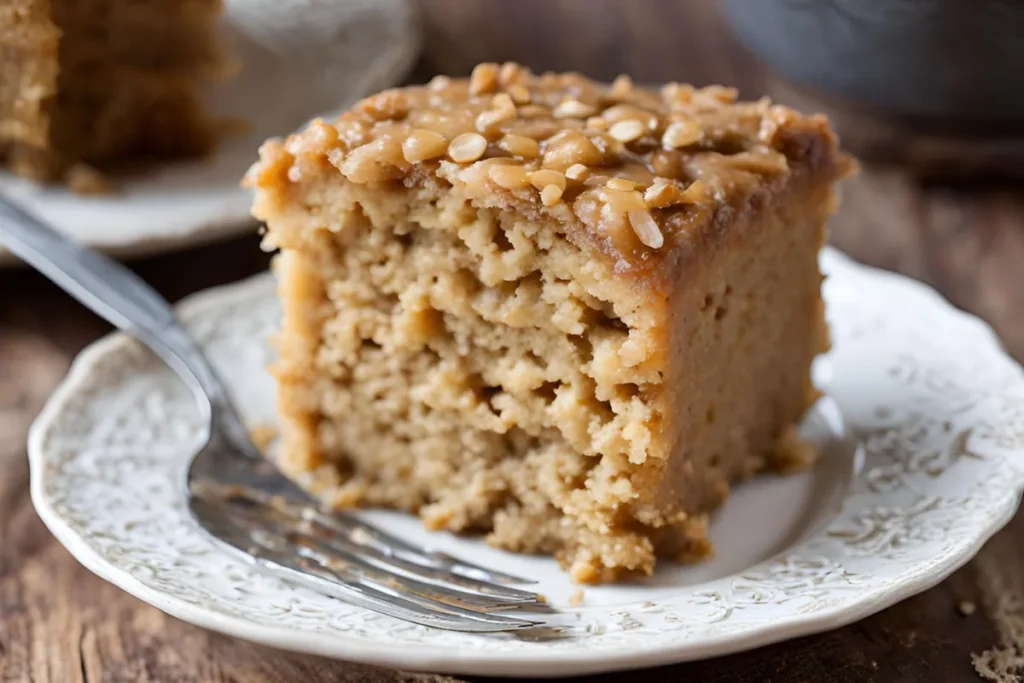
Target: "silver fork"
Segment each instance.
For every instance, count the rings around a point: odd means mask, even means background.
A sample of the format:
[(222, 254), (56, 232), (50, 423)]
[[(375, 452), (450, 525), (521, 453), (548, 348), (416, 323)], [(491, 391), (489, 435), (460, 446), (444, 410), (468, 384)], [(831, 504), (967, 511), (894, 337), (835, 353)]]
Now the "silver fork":
[(199, 348), (177, 320), (167, 301), (127, 268), (102, 255), (75, 244), (0, 195), (0, 243), (109, 322), (147, 344), (190, 388), (208, 426), (203, 445), (191, 461), (183, 487), (188, 507), (195, 522), (225, 549), (262, 571), (338, 599), (417, 624), (444, 629), (474, 632), (507, 631), (539, 626), (544, 622), (494, 613), (513, 610), (545, 611), (539, 595), (514, 586), (533, 582), (463, 561), (441, 552), (421, 549), (351, 516), (326, 511), (283, 476), (253, 445), (224, 386)]

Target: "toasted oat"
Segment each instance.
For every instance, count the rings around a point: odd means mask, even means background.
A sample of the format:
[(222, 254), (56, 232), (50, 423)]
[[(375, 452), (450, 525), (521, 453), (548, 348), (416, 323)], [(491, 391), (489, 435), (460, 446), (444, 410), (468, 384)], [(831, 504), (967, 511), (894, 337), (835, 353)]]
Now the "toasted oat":
[(441, 135), (430, 130), (416, 129), (410, 133), (409, 137), (402, 144), (404, 158), (411, 163), (419, 162), (444, 156), (448, 148), (448, 141)]
[(646, 131), (646, 126), (640, 120), (634, 119), (627, 119), (614, 123), (609, 130), (609, 134), (618, 141), (626, 143), (634, 141), (643, 136)]
[(571, 166), (566, 170), (565, 175), (567, 178), (578, 181), (581, 181), (585, 179), (589, 173), (589, 169), (585, 165), (577, 163)]
[(492, 108), (479, 114), (476, 120), (476, 127), (479, 132), (486, 132), (505, 122), (510, 121), (516, 118), (517, 112), (515, 104), (509, 94), (505, 93), (500, 93), (495, 95), (492, 101)]
[(488, 140), (478, 133), (463, 133), (452, 140), (448, 147), (448, 155), (454, 161), (461, 163), (470, 163), (480, 158), (486, 150)]
[(508, 88), (509, 95), (517, 105), (523, 105), (530, 104), (532, 100), (532, 96), (528, 88), (522, 85), (514, 85)]
[(469, 81), (469, 90), (471, 94), (476, 95), (486, 94), (492, 92), (497, 88), (499, 71), (497, 64), (491, 63), (481, 63), (474, 68)]
[(641, 193), (633, 191), (626, 191), (606, 188), (600, 191), (599, 195), (610, 208), (616, 212), (623, 213), (636, 209), (646, 209)]
[(663, 178), (657, 178), (651, 186), (646, 189), (644, 197), (645, 202), (649, 208), (663, 208), (682, 202), (683, 190), (677, 182)]
[(607, 181), (606, 186), (611, 189), (616, 190), (623, 190), (628, 191), (636, 189), (639, 185), (638, 183), (627, 179), (615, 177)]
[(552, 184), (562, 190), (566, 188), (566, 175), (558, 171), (547, 169), (541, 169), (530, 174), (530, 182), (538, 189), (543, 189)]
[(566, 99), (556, 106), (553, 113), (556, 118), (587, 118), (597, 113), (596, 107), (585, 103), (575, 99)]
[(701, 136), (701, 130), (699, 125), (693, 121), (676, 121), (669, 125), (666, 129), (662, 139), (662, 143), (666, 148), (673, 149), (678, 149), (692, 144), (698, 141)]
[(683, 192), (681, 196), (681, 201), (685, 203), (698, 203), (706, 200), (707, 196), (708, 188), (705, 182), (698, 180), (690, 184)]
[(540, 146), (538, 142), (531, 138), (513, 134), (506, 134), (500, 142), (498, 146), (513, 155), (529, 159), (535, 158), (540, 155)]
[(516, 165), (495, 165), (488, 168), (488, 175), (493, 182), (501, 187), (508, 189), (517, 189), (525, 187), (530, 184), (528, 173), (522, 166)]
[(543, 204), (550, 207), (556, 204), (561, 200), (564, 190), (565, 189), (553, 184), (551, 185), (547, 185), (541, 192), (541, 199)]
[(642, 243), (651, 248), (658, 249), (662, 247), (664, 243), (664, 237), (657, 223), (649, 211), (645, 209), (634, 209), (629, 211), (628, 215), (630, 223), (635, 233)]
[(615, 78), (610, 87), (608, 93), (610, 97), (617, 100), (621, 100), (626, 98), (632, 93), (634, 86), (632, 78), (625, 74), (621, 74)]

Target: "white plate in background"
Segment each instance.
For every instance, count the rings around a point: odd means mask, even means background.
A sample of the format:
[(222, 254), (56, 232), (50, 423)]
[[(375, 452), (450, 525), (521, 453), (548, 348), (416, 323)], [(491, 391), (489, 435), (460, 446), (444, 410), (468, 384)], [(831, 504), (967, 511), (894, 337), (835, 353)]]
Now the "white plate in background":
[[(165, 163), (131, 177), (117, 180), (118, 193), (105, 196), (80, 196), (59, 185), (41, 186), (0, 170), (0, 190), (68, 235), (93, 248), (122, 257), (140, 256), (190, 246), (254, 229), (256, 222), (249, 217), (250, 194), (238, 184), (256, 157), (257, 148), (266, 138), (287, 134), (315, 116), (335, 114), (359, 98), (399, 82), (412, 65), (420, 45), (420, 31), (414, 5), (408, 0), (226, 0), (222, 23), (231, 54), (242, 61), (242, 69), (235, 77), (209, 87), (208, 106), (215, 115), (245, 120), (248, 129), (227, 135), (212, 155), (203, 159)], [(14, 257), (0, 247), (0, 265), (14, 262)]]

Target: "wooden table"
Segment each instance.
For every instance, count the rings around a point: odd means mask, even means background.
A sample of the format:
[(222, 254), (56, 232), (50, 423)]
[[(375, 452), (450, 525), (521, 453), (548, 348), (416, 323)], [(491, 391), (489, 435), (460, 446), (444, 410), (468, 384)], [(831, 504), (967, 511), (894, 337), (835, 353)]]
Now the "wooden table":
[[(33, 512), (29, 499), (25, 441), (28, 425), (77, 352), (109, 328), (33, 272), (0, 271), (0, 680), (57, 683), (112, 681), (303, 681), (419, 681), (447, 679), (398, 673), (282, 653), (212, 634), (163, 615), (87, 572), (52, 538)], [(422, 0), (429, 38), (419, 77), (435, 72), (466, 73), (476, 61), (515, 59), (539, 69), (577, 69), (602, 78), (629, 71), (640, 81), (682, 80), (735, 83), (749, 96), (768, 89), (767, 75), (732, 40), (710, 0)], [(988, 651), (979, 668), (995, 654), (1021, 665), (1024, 652), (1024, 601), (1012, 599), (1024, 595), (1024, 516), (1020, 515), (968, 565), (936, 588), (849, 627), (731, 657), (629, 674), (591, 677), (586, 680), (786, 681), (979, 681), (971, 656)], [(869, 167), (846, 187), (844, 208), (833, 224), (833, 242), (858, 259), (909, 274), (934, 285), (958, 305), (991, 321), (1017, 359), (1024, 358), (1024, 201), (1020, 190), (929, 186), (898, 170)], [(264, 269), (268, 261), (253, 235), (224, 244), (138, 262), (137, 271), (172, 299)]]

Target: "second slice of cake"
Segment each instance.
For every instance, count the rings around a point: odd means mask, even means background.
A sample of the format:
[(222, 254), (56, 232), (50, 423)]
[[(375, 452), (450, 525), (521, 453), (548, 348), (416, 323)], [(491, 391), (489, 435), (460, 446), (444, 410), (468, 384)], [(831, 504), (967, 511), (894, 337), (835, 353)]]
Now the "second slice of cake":
[[(97, 191), (102, 185), (94, 169), (106, 170), (131, 161), (200, 156), (210, 151), (217, 142), (218, 124), (206, 111), (199, 92), (206, 81), (226, 73), (229, 65), (221, 50), (217, 25), (222, 9), (222, 0), (0, 0), (0, 163), (18, 174), (40, 180), (64, 180), (81, 191)], [(92, 189), (79, 181), (92, 178)]]
[(278, 260), (285, 317), (276, 369), (283, 434), (283, 466), (290, 475), (338, 505), (384, 505), (418, 512), (430, 528), (487, 532), (489, 542), (514, 551), (552, 553), (583, 583), (652, 571), (658, 555), (684, 560), (707, 555), (706, 521), (733, 481), (762, 470), (792, 467), (811, 458), (794, 429), (817, 395), (810, 378), (811, 362), (827, 345), (817, 256), (835, 200), (833, 185), (852, 168), (823, 117), (806, 117), (766, 101), (737, 103), (732, 89), (669, 85), (659, 91), (635, 87), (624, 77), (607, 86), (574, 74), (536, 76), (513, 64), (484, 64), (467, 80), (436, 79), (428, 86), (388, 91), (363, 101), (333, 123), (316, 122), (301, 134), (265, 145), (248, 181), (258, 189), (254, 215), (268, 222), (268, 242), (282, 250)]

